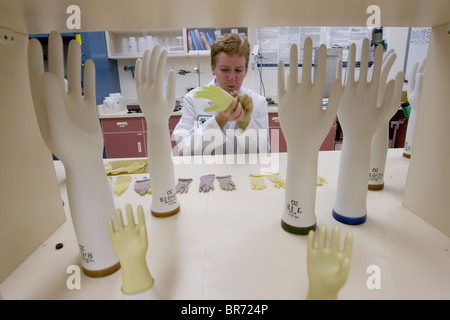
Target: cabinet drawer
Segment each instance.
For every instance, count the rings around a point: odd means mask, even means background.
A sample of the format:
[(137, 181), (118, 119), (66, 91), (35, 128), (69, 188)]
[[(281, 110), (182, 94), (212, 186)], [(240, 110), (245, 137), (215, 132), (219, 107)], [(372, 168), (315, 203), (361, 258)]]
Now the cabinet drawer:
[(147, 155), (146, 148), (146, 140), (144, 132), (132, 132), (130, 133), (124, 133), (120, 134), (114, 133), (109, 133), (104, 135), (104, 142), (106, 154), (107, 158), (120, 158), (139, 157), (143, 157)]
[(280, 127), (279, 117), (277, 113), (269, 113), (269, 128), (274, 127)]
[[(168, 120), (168, 126), (169, 130), (174, 130), (175, 127), (178, 123), (181, 117), (182, 116), (176, 115), (175, 116), (171, 116)], [(147, 123), (148, 122), (144, 121), (143, 122), (144, 131), (147, 131)]]
[(143, 131), (143, 122), (142, 118), (117, 118), (113, 119), (102, 119), (102, 124), (103, 132), (106, 133), (114, 132), (117, 133), (124, 132), (128, 132)]

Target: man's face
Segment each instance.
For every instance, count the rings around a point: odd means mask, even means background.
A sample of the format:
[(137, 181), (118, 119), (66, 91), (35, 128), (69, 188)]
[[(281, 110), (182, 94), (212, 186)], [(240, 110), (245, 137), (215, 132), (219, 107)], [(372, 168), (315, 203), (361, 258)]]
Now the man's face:
[(229, 55), (221, 51), (216, 58), (216, 66), (211, 65), (212, 73), (216, 76), (216, 80), (219, 86), (223, 89), (231, 94), (235, 91), (239, 91), (247, 72), (245, 65), (246, 61), (245, 57), (240, 56), (236, 54)]

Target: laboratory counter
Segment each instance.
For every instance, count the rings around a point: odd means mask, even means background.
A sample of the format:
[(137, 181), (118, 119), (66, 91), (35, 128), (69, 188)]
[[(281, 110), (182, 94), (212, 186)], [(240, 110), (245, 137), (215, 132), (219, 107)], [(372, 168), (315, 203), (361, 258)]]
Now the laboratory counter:
[[(103, 110), (103, 105), (97, 105), (99, 119), (104, 119), (125, 118), (140, 118), (145, 117), (144, 113), (142, 112), (130, 112), (126, 109), (118, 112), (110, 113), (105, 113), (104, 108)], [(268, 113), (278, 113), (278, 106), (274, 105), (269, 105), (268, 108)], [(182, 109), (175, 111), (174, 111), (170, 114), (171, 118), (173, 116), (181, 116), (182, 114)]]
[[(123, 209), (128, 202), (132, 205), (136, 216), (136, 205), (143, 205), (147, 225), (149, 244), (147, 260), (159, 297), (163, 299), (222, 299), (227, 300), (250, 299), (265, 299), (302, 300), (306, 297), (308, 282), (306, 263), (307, 237), (288, 233), (281, 228), (281, 216), (283, 212), (285, 189), (276, 189), (267, 178), (264, 190), (252, 190), (249, 174), (278, 171), (284, 180), (286, 172), (286, 153), (273, 153), (268, 155), (248, 155), (243, 158), (173, 157), (175, 178), (192, 178), (188, 193), (177, 195), (181, 210), (176, 215), (165, 218), (153, 217), (150, 212), (152, 195), (141, 196), (133, 190), (134, 182), (148, 173), (131, 174), (132, 180), (126, 192), (120, 196), (114, 195), (116, 207)], [(329, 231), (337, 223), (341, 228), (341, 246), (346, 232), (354, 232), (354, 242), (349, 279), (339, 294), (339, 299), (450, 299), (450, 238), (427, 223), (402, 205), (410, 160), (402, 156), (403, 149), (389, 149), (385, 173), (385, 188), (380, 191), (367, 191), (368, 218), (364, 224), (355, 226), (341, 224), (332, 218), (332, 207), (335, 199), (340, 157), (340, 151), (320, 151), (318, 161), (318, 175), (326, 180), (323, 185), (316, 188), (316, 214), (318, 226), (325, 224)], [(4, 299), (122, 299), (121, 286), (121, 270), (107, 277), (91, 278), (82, 274), (80, 280), (81, 288), (70, 289), (67, 283), (73, 272), (67, 270), (72, 265), (81, 265), (78, 247), (71, 221), (66, 191), (64, 168), (61, 162), (54, 161), (67, 219), (45, 242), (0, 285), (0, 292)], [(199, 193), (200, 176), (211, 173), (217, 175), (230, 174), (237, 190), (227, 191), (220, 189), (217, 179), (214, 183), (215, 189), (207, 193)], [(63, 243), (63, 248), (55, 250), (57, 243)], [(106, 163), (116, 159), (104, 159)], [(112, 183), (118, 178), (113, 175)]]

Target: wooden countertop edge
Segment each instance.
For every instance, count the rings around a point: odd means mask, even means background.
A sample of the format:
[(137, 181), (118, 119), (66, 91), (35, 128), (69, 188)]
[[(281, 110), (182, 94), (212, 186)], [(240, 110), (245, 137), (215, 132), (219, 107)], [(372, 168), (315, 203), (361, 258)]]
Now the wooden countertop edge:
[[(125, 109), (124, 111), (117, 113), (106, 114), (104, 113), (98, 112), (98, 115), (99, 119), (104, 119), (125, 118), (140, 118), (145, 117), (143, 113), (128, 113)], [(274, 106), (269, 106), (268, 108), (268, 112), (271, 113), (278, 113), (278, 107)], [(178, 110), (180, 111), (172, 112), (171, 116), (181, 116), (182, 114), (182, 110)]]

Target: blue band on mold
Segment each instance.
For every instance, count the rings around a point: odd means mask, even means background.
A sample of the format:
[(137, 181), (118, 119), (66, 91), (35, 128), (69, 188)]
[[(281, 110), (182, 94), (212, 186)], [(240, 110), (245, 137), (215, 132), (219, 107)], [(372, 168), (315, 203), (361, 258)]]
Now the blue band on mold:
[(365, 223), (366, 219), (367, 219), (367, 215), (361, 216), (363, 217), (353, 218), (347, 217), (339, 214), (333, 210), (332, 209), (332, 214), (335, 219), (340, 222), (345, 224), (352, 225), (357, 225)]

